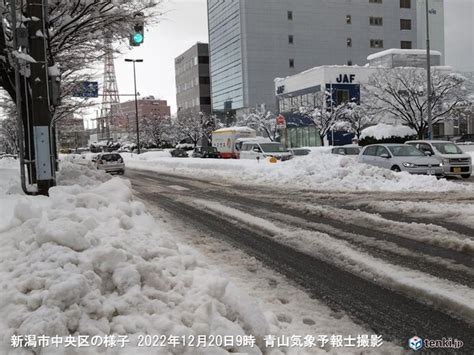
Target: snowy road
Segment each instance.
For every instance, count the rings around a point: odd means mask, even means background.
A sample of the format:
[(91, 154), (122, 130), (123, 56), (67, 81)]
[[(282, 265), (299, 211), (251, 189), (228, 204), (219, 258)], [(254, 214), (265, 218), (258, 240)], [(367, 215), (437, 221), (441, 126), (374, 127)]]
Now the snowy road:
[(129, 169), (126, 175), (131, 181), (138, 197), (150, 204), (165, 210), (188, 225), (247, 253), (282, 275), (312, 297), (322, 301), (335, 311), (345, 313), (356, 322), (369, 328), (386, 339), (404, 345), (409, 338), (415, 335), (426, 339), (458, 338), (465, 344), (460, 353), (474, 353), (472, 335), (474, 331), (474, 225), (473, 196), (461, 192), (437, 193), (330, 193), (298, 190), (284, 191), (280, 188), (276, 189), (233, 185), (216, 181), (207, 182), (196, 179)]

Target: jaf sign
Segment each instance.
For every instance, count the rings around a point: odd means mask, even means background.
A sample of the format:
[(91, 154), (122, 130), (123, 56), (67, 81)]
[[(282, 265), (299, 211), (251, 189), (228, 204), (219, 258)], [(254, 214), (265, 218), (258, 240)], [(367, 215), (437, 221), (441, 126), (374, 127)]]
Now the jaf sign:
[(339, 75), (336, 79), (337, 83), (353, 83), (353, 82), (355, 79), (355, 74), (339, 74)]
[(276, 119), (276, 124), (277, 128), (281, 129), (286, 128), (286, 120), (284, 116), (280, 114)]

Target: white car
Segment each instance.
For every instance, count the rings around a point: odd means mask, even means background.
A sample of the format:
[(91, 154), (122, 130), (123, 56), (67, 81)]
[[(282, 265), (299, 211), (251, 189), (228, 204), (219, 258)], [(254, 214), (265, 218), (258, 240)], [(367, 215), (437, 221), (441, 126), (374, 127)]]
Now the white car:
[(396, 172), (405, 171), (414, 174), (420, 174), (435, 175), (439, 177), (443, 176), (443, 168), (437, 158), (427, 156), (421, 151), (411, 145), (403, 144), (376, 144), (365, 146), (359, 156), (359, 162), (383, 168), (389, 169)]
[(240, 151), (240, 159), (264, 159), (268, 157), (273, 157), (279, 160), (285, 161), (290, 159), (294, 156), (291, 152), (280, 143), (276, 142), (261, 142), (249, 141), (242, 143), (242, 147)]
[(443, 166), (443, 174), (446, 176), (460, 176), (466, 179), (470, 177), (472, 173), (472, 160), (470, 155), (464, 153), (455, 143), (448, 141), (422, 140), (418, 140), (414, 141), (409, 141), (404, 143), (414, 146), (426, 154), (438, 158)]
[(125, 172), (125, 164), (123, 159), (121, 155), (117, 153), (103, 153), (96, 155), (92, 160), (98, 170), (103, 170), (108, 173), (117, 173), (123, 175)]

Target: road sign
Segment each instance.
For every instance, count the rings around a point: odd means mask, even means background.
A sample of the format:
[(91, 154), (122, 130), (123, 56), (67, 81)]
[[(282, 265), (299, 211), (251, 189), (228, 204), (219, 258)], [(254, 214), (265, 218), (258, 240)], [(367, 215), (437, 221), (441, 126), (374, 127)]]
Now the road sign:
[(280, 114), (276, 119), (276, 124), (277, 128), (281, 129), (286, 128), (286, 120), (284, 116)]
[(97, 98), (98, 96), (98, 82), (94, 81), (80, 81), (82, 82), (78, 82), (72, 94), (73, 97), (92, 98)]

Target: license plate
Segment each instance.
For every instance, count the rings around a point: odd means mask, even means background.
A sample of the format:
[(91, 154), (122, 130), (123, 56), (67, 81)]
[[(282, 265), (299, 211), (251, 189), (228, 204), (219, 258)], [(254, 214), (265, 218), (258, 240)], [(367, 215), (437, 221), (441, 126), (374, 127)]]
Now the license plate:
[(429, 174), (427, 175), (434, 175), (435, 174), (435, 170), (433, 169), (428, 169), (427, 173)]
[(456, 173), (461, 173), (461, 168), (457, 167), (459, 168), (453, 168), (453, 172)]

